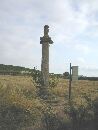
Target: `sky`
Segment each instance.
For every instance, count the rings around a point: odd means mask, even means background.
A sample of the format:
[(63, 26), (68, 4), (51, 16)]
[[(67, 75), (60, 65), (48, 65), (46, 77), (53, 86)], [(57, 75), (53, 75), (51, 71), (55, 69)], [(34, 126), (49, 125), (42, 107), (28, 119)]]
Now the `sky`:
[(32, 68), (35, 66), (40, 70), (41, 67), (42, 47), (40, 43), (40, 39), (43, 35), (43, 29), (44, 25), (49, 25), (49, 35), (52, 39), (54, 43), (49, 47), (50, 51), (49, 55), (50, 57), (50, 72), (55, 73), (64, 73), (65, 71), (69, 71), (69, 64), (72, 63), (72, 66), (79, 66), (79, 75), (92, 76), (98, 76), (98, 0), (0, 0), (0, 64), (14, 65), (18, 66), (22, 66)]

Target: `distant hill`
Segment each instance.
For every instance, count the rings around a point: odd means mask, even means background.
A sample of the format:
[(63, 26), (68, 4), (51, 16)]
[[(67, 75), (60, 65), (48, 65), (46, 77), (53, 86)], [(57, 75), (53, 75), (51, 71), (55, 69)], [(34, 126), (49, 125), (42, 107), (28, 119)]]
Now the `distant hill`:
[[(30, 75), (35, 73), (35, 74), (38, 78), (39, 73), (40, 75), (40, 70), (35, 69), (37, 68), (33, 69), (35, 68), (32, 69), (19, 66), (8, 65), (0, 64), (0, 75)], [(62, 74), (58, 74), (50, 73), (50, 77), (53, 77), (62, 78), (63, 75)], [(32, 76), (34, 76), (33, 74)]]
[[(36, 74), (37, 78), (40, 73), (40, 71), (36, 69), (33, 68), (33, 69), (23, 67), (19, 66), (8, 65), (0, 64), (0, 75), (30, 75), (35, 76)], [(98, 81), (98, 77), (89, 77), (81, 75), (78, 77), (78, 80), (87, 80), (94, 81)], [(58, 74), (50, 73), (50, 77), (64, 78), (63, 74)], [(67, 79), (69, 79), (68, 77)]]
[(80, 76), (79, 75), (78, 80), (87, 80), (94, 81), (98, 81), (98, 77), (90, 77), (84, 76)]
[(8, 65), (0, 64), (0, 74), (4, 74), (4, 75), (8, 74), (13, 75), (28, 74), (29, 74), (34, 70), (32, 69), (18, 66)]

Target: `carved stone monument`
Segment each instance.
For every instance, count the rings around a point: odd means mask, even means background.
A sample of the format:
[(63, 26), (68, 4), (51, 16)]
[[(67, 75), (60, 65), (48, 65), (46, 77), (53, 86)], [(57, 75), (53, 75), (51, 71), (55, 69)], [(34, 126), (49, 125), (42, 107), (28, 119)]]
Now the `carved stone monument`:
[(43, 87), (49, 87), (49, 44), (52, 44), (54, 42), (51, 40), (51, 36), (50, 38), (48, 34), (49, 32), (49, 27), (50, 26), (46, 25), (44, 27), (44, 36), (42, 37), (40, 37), (40, 44), (42, 44), (42, 59), (41, 68), (43, 83)]

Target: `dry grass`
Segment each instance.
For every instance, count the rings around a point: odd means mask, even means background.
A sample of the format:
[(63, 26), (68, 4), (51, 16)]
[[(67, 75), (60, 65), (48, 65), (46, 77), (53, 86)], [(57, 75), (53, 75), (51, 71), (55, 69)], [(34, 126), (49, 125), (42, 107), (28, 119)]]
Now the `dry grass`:
[[(26, 109), (27, 110), (39, 120), (41, 118), (43, 111), (47, 111), (47, 103), (41, 100), (38, 96), (36, 92), (38, 91), (37, 88), (36, 88), (33, 80), (32, 77), (24, 76), (0, 76), (0, 103), (4, 102), (9, 105), (10, 102), (12, 106), (14, 104), (15, 105)], [(72, 93), (71, 97), (76, 100), (74, 100), (74, 106), (77, 107), (76, 110), (82, 105), (86, 108), (88, 106), (88, 102), (84, 99), (86, 99), (86, 97), (93, 101), (98, 98), (98, 81), (91, 81), (83, 80), (81, 81), (76, 81), (78, 82), (73, 81), (72, 84)], [(50, 92), (55, 95), (55, 96), (58, 100), (59, 101), (54, 104), (51, 104), (52, 108), (53, 108), (53, 112), (57, 113), (55, 114), (57, 115), (63, 119), (63, 118), (66, 120), (70, 119), (68, 117), (67, 111), (65, 114), (65, 109), (69, 109), (68, 102), (68, 96), (69, 84), (69, 80), (61, 79), (59, 79), (57, 86), (53, 87), (50, 88)]]
[[(30, 90), (31, 89), (32, 91), (36, 91), (36, 86), (35, 88), (34, 81), (33, 82), (32, 77), (24, 76), (0, 76), (0, 83), (7, 86), (7, 85), (10, 86), (14, 87), (17, 88), (15, 87), (22, 89), (26, 89)], [(85, 94), (91, 95), (96, 97), (97, 95), (98, 97), (98, 81), (93, 81), (82, 80), (78, 81), (73, 81), (72, 84), (72, 95), (79, 96)], [(60, 79), (57, 86), (51, 89), (51, 92), (57, 96), (60, 97), (68, 97), (69, 83), (69, 81), (64, 79)]]
[(36, 91), (37, 91), (35, 86), (34, 85), (34, 80), (33, 82), (32, 77), (15, 76), (14, 76), (0, 76), (0, 97), (2, 94), (2, 99), (0, 100), (2, 103), (2, 101), (6, 103), (5, 101), (7, 101), (9, 103), (19, 106), (26, 108), (27, 110), (30, 109), (28, 110), (33, 110), (33, 108), (39, 107), (40, 103), (36, 98), (37, 94), (36, 96)]
[[(31, 100), (32, 99), (31, 97), (30, 101), (28, 97), (32, 96), (36, 98), (37, 97), (36, 93), (37, 89), (34, 84), (34, 80), (33, 82), (32, 77), (24, 76), (0, 76), (0, 85), (1, 83), (4, 87), (5, 86), (9, 87), (10, 91), (10, 100), (14, 102), (19, 102), (15, 100), (20, 100), (20, 99), (22, 100), (21, 104), (23, 103), (26, 108), (27, 104), (26, 106), (27, 102), (28, 102), (29, 107), (32, 108), (33, 105)], [(93, 100), (95, 100), (98, 96), (98, 81), (92, 81), (83, 80), (79, 81), (76, 81), (78, 82), (74, 81), (72, 83), (72, 97), (79, 98), (86, 96), (89, 97)], [(56, 96), (59, 100), (59, 104), (57, 104), (58, 108), (60, 107), (60, 110), (62, 105), (63, 107), (65, 103), (69, 101), (68, 100), (69, 81), (64, 79), (60, 79), (57, 86), (52, 88), (51, 88), (50, 92)], [(27, 96), (24, 99), (25, 92)], [(39, 102), (37, 99), (36, 102)], [(32, 106), (30, 105), (31, 104), (32, 104)]]

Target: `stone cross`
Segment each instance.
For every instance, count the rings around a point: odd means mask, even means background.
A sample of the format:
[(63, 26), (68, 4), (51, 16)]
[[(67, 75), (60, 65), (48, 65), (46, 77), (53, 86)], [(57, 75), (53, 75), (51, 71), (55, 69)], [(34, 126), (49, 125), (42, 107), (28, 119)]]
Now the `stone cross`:
[(48, 34), (49, 32), (49, 27), (50, 26), (46, 25), (44, 27), (44, 36), (42, 37), (40, 37), (40, 44), (42, 44), (42, 59), (41, 68), (43, 83), (43, 87), (49, 87), (49, 44), (52, 44), (54, 42), (51, 40), (51, 36), (50, 38)]

